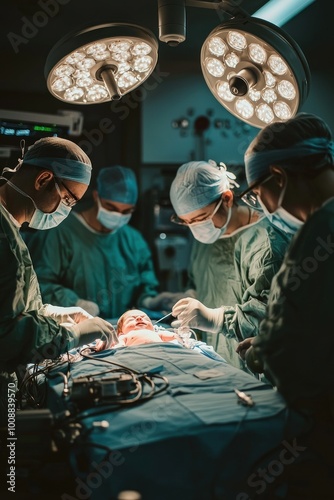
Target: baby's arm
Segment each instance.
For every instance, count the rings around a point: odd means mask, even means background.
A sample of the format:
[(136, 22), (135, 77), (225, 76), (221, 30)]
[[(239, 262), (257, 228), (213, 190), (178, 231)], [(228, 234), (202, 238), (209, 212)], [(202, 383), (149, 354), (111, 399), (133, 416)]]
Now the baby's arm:
[(176, 333), (166, 330), (165, 332), (161, 331), (159, 333), (160, 337), (162, 341), (167, 342), (176, 339), (176, 340), (180, 340), (180, 338)]

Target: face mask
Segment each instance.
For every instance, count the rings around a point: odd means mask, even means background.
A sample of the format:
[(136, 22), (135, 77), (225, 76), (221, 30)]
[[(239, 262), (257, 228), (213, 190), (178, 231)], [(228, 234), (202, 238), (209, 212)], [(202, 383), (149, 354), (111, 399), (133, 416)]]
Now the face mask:
[(55, 227), (61, 223), (69, 214), (71, 210), (71, 207), (66, 205), (60, 200), (59, 204), (55, 211), (51, 213), (45, 213), (39, 209), (36, 205), (35, 201), (27, 194), (9, 181), (7, 182), (10, 186), (24, 196), (31, 200), (35, 208), (33, 215), (29, 223), (29, 227), (35, 229), (42, 230), (46, 230)]
[(118, 212), (108, 210), (102, 207), (99, 198), (97, 200), (98, 204), (98, 208), (97, 219), (104, 227), (115, 232), (117, 230), (128, 223), (131, 218), (131, 214), (122, 214)]
[(208, 244), (214, 243), (216, 241), (225, 233), (231, 217), (233, 208), (229, 207), (228, 212), (227, 219), (224, 225), (220, 228), (216, 228), (213, 223), (212, 219), (218, 210), (222, 202), (222, 198), (212, 214), (209, 219), (200, 222), (196, 222), (188, 225), (195, 239), (203, 243)]
[(267, 208), (262, 201), (259, 196), (257, 197), (260, 204), (265, 215), (270, 221), (274, 225), (288, 234), (294, 234), (304, 223), (284, 209), (281, 205), (285, 194), (286, 186), (285, 184), (280, 195), (278, 202), (278, 206), (276, 210), (272, 213), (269, 212)]

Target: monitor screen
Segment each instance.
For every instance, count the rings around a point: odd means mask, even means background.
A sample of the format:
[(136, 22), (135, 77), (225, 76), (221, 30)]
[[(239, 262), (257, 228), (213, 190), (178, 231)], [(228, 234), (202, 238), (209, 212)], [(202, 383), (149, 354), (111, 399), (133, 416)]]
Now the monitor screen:
[(50, 136), (67, 138), (69, 134), (67, 126), (62, 126), (54, 124), (36, 123), (14, 120), (0, 119), (0, 146), (18, 146), (21, 139), (25, 139), (27, 147), (40, 138)]

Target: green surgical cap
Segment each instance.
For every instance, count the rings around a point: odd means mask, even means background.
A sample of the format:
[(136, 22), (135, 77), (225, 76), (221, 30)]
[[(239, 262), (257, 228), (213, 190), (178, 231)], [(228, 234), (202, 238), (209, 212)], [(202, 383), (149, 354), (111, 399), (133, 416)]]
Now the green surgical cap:
[(113, 166), (102, 168), (99, 172), (97, 178), (97, 190), (100, 198), (118, 202), (126, 204), (135, 205), (138, 198), (138, 189), (136, 177), (133, 171), (129, 168), (121, 166)]
[(219, 198), (222, 193), (231, 188), (230, 181), (235, 179), (235, 175), (228, 172), (224, 168), (205, 161), (194, 161), (183, 164), (178, 170), (175, 178), (172, 183), (170, 190), (170, 200), (177, 215), (181, 216), (202, 208), (210, 204)]

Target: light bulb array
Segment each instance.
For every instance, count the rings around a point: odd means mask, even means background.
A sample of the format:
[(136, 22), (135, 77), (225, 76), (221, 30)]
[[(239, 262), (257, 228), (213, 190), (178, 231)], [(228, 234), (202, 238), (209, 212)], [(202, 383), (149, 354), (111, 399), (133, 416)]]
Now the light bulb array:
[(299, 105), (299, 92), (296, 77), (288, 63), (277, 52), (270, 44), (249, 33), (237, 29), (217, 28), (205, 41), (202, 48), (201, 61), (203, 74), (210, 89), (218, 101), (231, 112), (243, 120), (257, 127), (262, 127), (275, 121), (284, 121), (295, 115)]
[[(82, 35), (80, 32), (77, 37), (77, 43), (74, 50), (68, 51), (48, 70), (47, 85), (52, 94), (60, 100), (77, 104), (91, 104), (104, 102), (113, 99), (119, 99), (124, 95), (143, 83), (153, 71), (157, 62), (157, 43), (153, 36), (149, 37), (146, 32), (144, 38), (137, 36), (111, 36), (93, 40), (92, 42), (80, 45)], [(106, 33), (106, 28), (104, 24), (100, 33)], [(114, 29), (114, 25), (110, 25), (110, 33)], [(99, 32), (98, 26), (94, 31)], [(139, 31), (138, 27), (134, 28)]]

